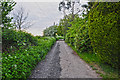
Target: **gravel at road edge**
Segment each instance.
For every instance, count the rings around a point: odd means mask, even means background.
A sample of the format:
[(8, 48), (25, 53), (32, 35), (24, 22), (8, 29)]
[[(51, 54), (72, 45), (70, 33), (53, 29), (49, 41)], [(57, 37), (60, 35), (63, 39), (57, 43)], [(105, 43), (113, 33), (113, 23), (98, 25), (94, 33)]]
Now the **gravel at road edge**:
[(56, 44), (52, 47), (51, 51), (47, 54), (45, 60), (42, 61), (38, 63), (38, 64), (32, 72), (31, 76), (28, 78), (59, 78), (61, 74), (60, 75), (61, 71), (60, 65), (60, 61), (59, 52), (60, 54), (59, 49), (59, 44), (57, 41)]

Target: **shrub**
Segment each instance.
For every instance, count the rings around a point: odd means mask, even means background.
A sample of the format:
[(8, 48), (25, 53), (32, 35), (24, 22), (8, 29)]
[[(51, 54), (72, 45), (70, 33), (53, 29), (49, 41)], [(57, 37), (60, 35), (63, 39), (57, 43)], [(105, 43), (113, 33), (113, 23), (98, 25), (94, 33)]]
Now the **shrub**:
[(30, 34), (25, 32), (12, 30), (13, 29), (2, 29), (2, 45), (3, 49), (2, 49), (4, 53), (5, 51), (9, 52), (13, 50), (12, 48), (15, 47), (13, 48), (19, 49), (20, 46), (25, 46), (22, 48), (24, 48), (30, 45), (37, 45), (37, 38), (36, 38)]
[(71, 46), (75, 46), (76, 49), (81, 52), (91, 52), (92, 50), (91, 44), (89, 43), (91, 43), (88, 33), (88, 22), (86, 21), (87, 17), (83, 19), (78, 17), (77, 15), (72, 23), (71, 21), (71, 24), (72, 26), (68, 28), (70, 30), (67, 30), (67, 32), (65, 40), (66, 42), (70, 43)]
[(112, 3), (108, 2), (110, 3), (95, 3), (96, 6), (97, 4), (97, 6), (93, 8), (90, 12), (89, 17), (89, 33), (93, 48), (94, 48), (94, 50), (98, 55), (100, 59), (103, 63), (111, 64), (114, 67), (118, 68), (118, 64), (119, 64), (118, 60), (119, 56), (118, 58), (118, 53), (120, 53), (119, 47), (120, 39), (118, 36), (120, 31), (119, 32), (120, 28), (120, 22), (119, 24), (120, 16), (120, 11), (119, 7), (120, 5), (119, 1), (118, 3)]
[(45, 36), (56, 37), (57, 29), (55, 25), (53, 26), (49, 26), (51, 27), (47, 28), (43, 31), (44, 35)]
[(11, 53), (7, 53), (9, 54), (3, 53), (2, 56), (2, 78), (5, 79), (14, 78), (18, 78), (27, 79), (27, 77), (29, 77), (31, 73), (31, 70), (34, 69), (34, 68), (38, 62), (45, 58), (46, 55), (51, 48), (51, 47), (55, 41), (55, 38), (47, 38), (49, 37), (45, 38), (44, 37), (38, 40), (38, 42), (39, 44), (36, 46), (30, 46), (25, 49), (24, 50), (21, 46), (18, 51), (17, 49), (14, 53), (15, 54)]

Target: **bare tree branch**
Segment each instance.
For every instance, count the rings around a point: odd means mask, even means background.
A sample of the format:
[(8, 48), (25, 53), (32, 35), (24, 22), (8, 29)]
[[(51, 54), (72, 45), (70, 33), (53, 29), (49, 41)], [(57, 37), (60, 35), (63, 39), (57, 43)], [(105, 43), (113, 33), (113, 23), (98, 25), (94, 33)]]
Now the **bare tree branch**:
[(84, 9), (80, 10), (79, 11), (75, 13), (75, 15), (82, 11), (84, 11)]
[(33, 23), (31, 26), (31, 22), (28, 22), (27, 19), (29, 14), (27, 12), (26, 14), (23, 8), (23, 7), (22, 7), (14, 13), (13, 14), (14, 19), (13, 20), (14, 24), (17, 30), (18, 29), (19, 30), (26, 29), (33, 25)]

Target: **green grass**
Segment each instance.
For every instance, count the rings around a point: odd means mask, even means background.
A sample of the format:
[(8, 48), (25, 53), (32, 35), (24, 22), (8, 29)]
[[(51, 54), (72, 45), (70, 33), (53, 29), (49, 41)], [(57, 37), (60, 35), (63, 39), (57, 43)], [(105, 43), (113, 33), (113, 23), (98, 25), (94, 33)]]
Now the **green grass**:
[(96, 54), (88, 53), (81, 53), (74, 48), (76, 47), (71, 46), (68, 44), (80, 57), (80, 58), (84, 59), (87, 63), (95, 62), (99, 62), (100, 61), (98, 57), (97, 58)]
[(63, 39), (65, 38), (62, 36), (56, 36), (56, 40)]
[(68, 44), (80, 57), (82, 59), (87, 63), (88, 63), (93, 70), (96, 70), (96, 74), (97, 73), (102, 77), (106, 79), (104, 80), (113, 80), (114, 77), (114, 80), (117, 80), (115, 79), (119, 80), (117, 79), (119, 75), (118, 76), (118, 72), (119, 70), (114, 68), (107, 64), (103, 63), (102, 64), (97, 56), (97, 54), (89, 53), (81, 53), (74, 48), (76, 47), (71, 46)]
[(101, 68), (101, 69), (107, 74), (103, 75), (103, 78), (118, 78), (120, 76), (118, 74), (119, 70), (112, 67), (110, 65), (104, 64), (100, 63), (102, 64), (99, 63), (99, 65)]

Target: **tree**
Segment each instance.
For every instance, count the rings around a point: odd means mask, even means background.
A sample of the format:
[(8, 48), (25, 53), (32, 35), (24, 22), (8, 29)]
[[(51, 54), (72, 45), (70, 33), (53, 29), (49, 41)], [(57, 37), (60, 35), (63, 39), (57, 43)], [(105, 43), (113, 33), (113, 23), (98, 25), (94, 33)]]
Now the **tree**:
[(67, 15), (69, 16), (66, 16), (62, 19), (60, 21), (59, 26), (57, 26), (58, 31), (58, 35), (65, 36), (67, 32), (69, 26), (70, 27), (72, 25), (68, 23), (72, 21), (72, 15)]
[[(83, 9), (80, 9), (80, 8), (81, 5), (80, 0), (72, 0), (74, 1), (68, 0), (64, 0), (60, 2), (59, 5), (59, 11), (62, 11), (63, 9), (64, 16), (68, 16), (67, 15), (65, 11), (68, 10), (70, 13), (70, 15), (71, 13), (74, 19), (74, 16), (82, 11), (84, 11), (84, 7), (87, 7), (87, 5), (83, 6)], [(75, 11), (75, 5), (79, 4), (77, 5), (80, 5), (77, 7), (76, 14)]]
[[(85, 5), (81, 6), (80, 0), (73, 0), (75, 1), (68, 0), (64, 0), (60, 2), (59, 5), (59, 11), (63, 11), (64, 15), (64, 19), (61, 21), (63, 21), (62, 24), (60, 24), (59, 28), (63, 26), (62, 30), (63, 28), (63, 33), (65, 39), (65, 37), (69, 26), (70, 28), (71, 26), (69, 23), (73, 21), (74, 21), (74, 17), (80, 13), (81, 11), (83, 15), (83, 12), (84, 14), (85, 8), (88, 6), (84, 4)], [(75, 5), (79, 4), (77, 5), (79, 5), (77, 8), (77, 10), (75, 10)], [(71, 13), (68, 14), (67, 15), (65, 11), (67, 10)], [(83, 9), (80, 9), (80, 7), (83, 7)], [(60, 23), (61, 23), (61, 22), (60, 21)], [(58, 32), (59, 32), (59, 31), (58, 30)]]
[(8, 16), (11, 11), (12, 11), (14, 6), (15, 6), (16, 3), (13, 1), (10, 0), (6, 2), (2, 1), (0, 1), (1, 5), (0, 6), (1, 11), (0, 11), (2, 15), (1, 17), (2, 17), (1, 23), (3, 26), (3, 28), (11, 28), (12, 26), (11, 21), (13, 18)]
[(52, 25), (54, 26), (50, 26), (50, 27), (45, 29), (43, 32), (44, 32), (44, 36), (56, 37), (57, 30), (56, 25)]
[(29, 28), (32, 24), (30, 24), (32, 23), (27, 21), (28, 15), (28, 13), (24, 13), (26, 12), (24, 10), (22, 6), (20, 9), (15, 12), (17, 13), (13, 13), (13, 18), (14, 16), (13, 21), (16, 29), (20, 30)]

